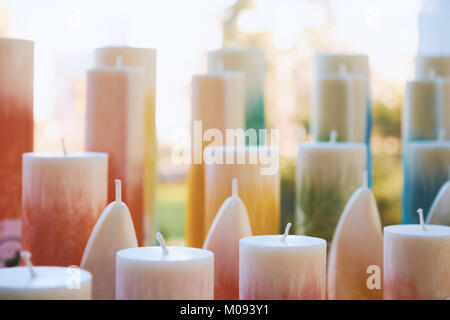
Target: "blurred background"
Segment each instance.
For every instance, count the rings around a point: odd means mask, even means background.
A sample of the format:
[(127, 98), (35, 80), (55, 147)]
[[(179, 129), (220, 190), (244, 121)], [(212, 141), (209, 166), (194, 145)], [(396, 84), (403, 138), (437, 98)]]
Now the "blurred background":
[(383, 223), (387, 225), (400, 222), (402, 175), (400, 154), (401, 110), (405, 81), (413, 77), (413, 59), (416, 54), (450, 54), (450, 37), (440, 37), (450, 26), (450, 1), (442, 0), (233, 0), (214, 1), (208, 0), (94, 0), (0, 0), (0, 36), (27, 38), (35, 41), (35, 151), (56, 151), (61, 149), (60, 138), (64, 137), (68, 151), (82, 151), (84, 142), (85, 88), (85, 73), (93, 64), (93, 48), (106, 45), (125, 45), (157, 48), (157, 126), (159, 149), (159, 185), (157, 191), (157, 228), (172, 242), (181, 242), (183, 237), (186, 167), (172, 164), (170, 160), (171, 147), (189, 134), (190, 102), (190, 83), (192, 75), (206, 72), (206, 51), (224, 46), (241, 45), (261, 46), (265, 49), (268, 66), (266, 78), (266, 115), (269, 128), (280, 128), (282, 163), (282, 215), (294, 212), (294, 161), (299, 141), (308, 139), (309, 113), (309, 94), (311, 86), (313, 56), (315, 52), (360, 53), (369, 55), (371, 71), (371, 90), (374, 119), (372, 146), (374, 157), (374, 189)]

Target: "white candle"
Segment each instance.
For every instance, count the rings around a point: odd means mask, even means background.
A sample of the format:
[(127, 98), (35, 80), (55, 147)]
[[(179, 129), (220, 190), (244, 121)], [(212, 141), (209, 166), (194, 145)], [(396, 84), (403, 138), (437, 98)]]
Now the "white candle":
[(333, 74), (339, 73), (340, 70), (344, 65), (348, 73), (359, 74), (363, 74), (369, 77), (369, 61), (367, 55), (361, 55), (353, 54), (355, 55), (335, 54), (316, 54), (314, 58), (314, 66), (316, 75), (330, 74), (335, 73)]
[(450, 76), (450, 56), (428, 56), (422, 55), (424, 56), (416, 56), (415, 61), (415, 78), (422, 78), (428, 76), (430, 72), (434, 73), (438, 76)]
[(450, 227), (435, 225), (400, 225), (388, 226), (384, 228), (384, 298), (389, 300), (408, 299), (445, 299), (450, 297)]
[(196, 300), (214, 299), (214, 256), (211, 251), (202, 249), (183, 247), (167, 247), (161, 235), (157, 232), (157, 237), (162, 246), (145, 247), (126, 249), (118, 251), (116, 261), (116, 299), (123, 300)]
[[(28, 266), (22, 267), (4, 268), (0, 269), (0, 300), (87, 300), (91, 299), (91, 286), (92, 276), (88, 271), (76, 268), (54, 267), (43, 266), (37, 267), (33, 267), (28, 259), (27, 262)], [(25, 260), (30, 258), (24, 254)]]
[(439, 127), (442, 132), (443, 129), (445, 133), (444, 140), (450, 140), (450, 76), (445, 77), (440, 77), (438, 80), (438, 93), (440, 110), (439, 119)]
[(239, 255), (240, 264), (239, 285), (240, 299), (247, 300), (294, 300), (325, 299), (326, 295), (326, 241), (322, 239), (304, 236), (287, 235), (289, 224), (284, 235), (271, 235), (247, 237), (240, 240)]

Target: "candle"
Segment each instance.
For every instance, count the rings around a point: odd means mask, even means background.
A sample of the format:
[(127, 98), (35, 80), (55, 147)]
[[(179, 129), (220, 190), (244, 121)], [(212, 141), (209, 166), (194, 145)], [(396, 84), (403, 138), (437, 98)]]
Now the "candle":
[(367, 178), (367, 170), (363, 174), (363, 185), (355, 191), (349, 200), (341, 216), (332, 240), (329, 256), (327, 283), (327, 290), (328, 298), (334, 300), (343, 300), (382, 299), (381, 280), (381, 271), (368, 287), (369, 267), (381, 268), (383, 263), (383, 238), (380, 217), (373, 192), (368, 187)]
[(366, 145), (362, 143), (336, 142), (336, 133), (333, 131), (330, 142), (319, 142), (315, 143), (307, 142), (299, 144), (298, 151), (296, 173), (296, 193), (297, 233), (320, 237), (330, 242), (334, 232), (340, 216), (348, 200), (355, 190), (360, 186), (361, 174), (366, 168)]
[[(422, 300), (443, 299), (450, 297), (450, 227), (435, 225), (426, 225), (422, 223), (421, 225), (400, 225), (388, 226), (384, 228), (384, 298), (389, 300), (408, 299), (418, 299)], [(423, 222), (423, 212), (419, 210), (420, 217)]]
[(92, 230), (106, 203), (107, 177), (107, 153), (84, 153), (64, 153), (59, 154), (47, 153), (25, 153), (23, 157), (22, 206), (23, 210), (22, 233), (22, 249), (31, 252), (34, 265), (61, 266), (80, 265), (83, 252)]
[[(253, 235), (275, 234), (279, 232), (280, 218), (280, 180), (279, 167), (275, 168), (279, 160), (279, 153), (278, 148), (266, 146), (250, 146), (246, 147), (224, 146), (209, 146), (205, 148), (205, 155), (210, 154), (223, 155), (222, 164), (214, 162), (205, 164), (205, 230), (206, 235), (219, 209), (229, 194), (233, 177), (239, 181), (240, 196), (244, 203), (247, 210)], [(263, 163), (261, 155), (265, 154), (270, 161), (270, 165)], [(269, 168), (272, 165), (271, 171), (264, 175), (264, 170)], [(229, 164), (225, 159), (236, 159)], [(243, 160), (240, 164), (239, 158)]]
[(438, 122), (439, 120), (439, 125), (440, 131), (444, 130), (445, 134), (444, 139), (446, 140), (450, 140), (450, 76), (448, 77), (440, 77), (438, 80), (438, 95), (440, 110), (439, 117)]
[(369, 75), (369, 63), (367, 55), (356, 55), (334, 54), (316, 54), (314, 58), (314, 68), (317, 75), (326, 74), (339, 73), (342, 67), (344, 65), (346, 69), (349, 73), (356, 74), (362, 74)]
[(240, 240), (239, 255), (240, 262), (239, 287), (240, 299), (245, 300), (300, 300), (325, 299), (326, 293), (326, 240), (314, 237), (287, 235), (290, 225), (288, 224), (284, 235), (270, 235), (246, 237)]
[[(133, 221), (135, 225), (138, 242), (141, 246), (144, 242), (149, 243), (154, 242), (155, 216), (155, 190), (157, 178), (156, 166), (157, 160), (157, 146), (155, 117), (156, 91), (156, 50), (148, 48), (138, 48), (126, 47), (105, 47), (96, 49), (95, 54), (95, 62), (97, 67), (110, 66), (114, 66), (118, 57), (122, 58), (123, 65), (128, 66), (137, 66), (145, 68), (145, 110), (143, 134), (145, 142), (143, 152), (144, 153), (143, 160), (137, 160), (134, 158), (137, 162), (143, 161), (143, 172), (141, 175), (143, 182), (143, 193), (140, 208), (136, 206), (127, 199), (127, 195), (124, 192), (124, 199), (128, 204), (133, 217)], [(114, 201), (114, 194), (109, 192), (110, 201)], [(118, 176), (110, 176), (110, 181)]]
[[(264, 52), (261, 48), (253, 47), (247, 48), (225, 48), (218, 50), (208, 52), (208, 72), (214, 72), (224, 70), (230, 70), (243, 71), (245, 74), (246, 100), (246, 112), (245, 116), (247, 129), (252, 128), (257, 130), (265, 128), (264, 102), (265, 62)], [(261, 144), (265, 141), (258, 141)]]
[(183, 247), (168, 247), (160, 233), (156, 234), (161, 246), (145, 247), (125, 249), (118, 252), (116, 262), (116, 299), (121, 300), (202, 300), (213, 299), (214, 291), (214, 256), (211, 251), (202, 249)]
[(22, 165), (21, 161), (22, 153), (33, 151), (33, 82), (34, 60), (34, 42), (25, 40), (0, 38), (0, 158), (0, 268), (6, 259), (12, 258), (13, 253), (20, 249), (21, 183)]
[(439, 107), (437, 91), (437, 81), (424, 79), (407, 82), (404, 102), (403, 121), (403, 131), (402, 133), (404, 141), (421, 140), (433, 140), (437, 139), (439, 130)]
[[(203, 244), (206, 234), (204, 231), (204, 179), (203, 150), (207, 143), (202, 143), (204, 132), (209, 129), (213, 129), (220, 130), (224, 137), (226, 136), (226, 129), (235, 129), (244, 128), (245, 124), (245, 89), (244, 76), (242, 72), (233, 72), (229, 71), (212, 74), (193, 76), (192, 81), (192, 103), (191, 126), (191, 147), (194, 154), (188, 176), (188, 197), (185, 222), (185, 240), (187, 245), (200, 248)], [(196, 158), (196, 154), (201, 159)]]
[(450, 76), (450, 56), (426, 56), (422, 55), (420, 56), (416, 56), (415, 61), (415, 79), (428, 76), (430, 72), (434, 73), (438, 76)]
[(227, 198), (219, 210), (208, 233), (203, 248), (210, 250), (214, 253), (214, 264), (215, 268), (214, 273), (214, 298), (220, 300), (239, 300), (239, 240), (252, 234), (247, 212), (244, 204), (238, 194), (238, 183), (237, 179), (233, 179), (232, 184), (232, 193), (231, 197)]
[(448, 180), (448, 168), (450, 165), (450, 141), (437, 140), (433, 141), (412, 141), (404, 143), (403, 158), (404, 181), (402, 199), (402, 223), (418, 223), (417, 215), (413, 214), (416, 208), (423, 208), (426, 218), (433, 201), (442, 185)]
[(145, 69), (140, 67), (121, 67), (121, 58), (118, 58), (116, 67), (105, 67), (89, 70), (87, 77), (87, 108), (85, 146), (88, 151), (105, 152), (109, 154), (108, 191), (108, 201), (114, 201), (114, 178), (118, 178), (124, 181), (123, 199), (130, 207), (131, 212), (139, 243), (143, 243), (145, 230), (144, 211), (144, 180), (146, 133), (146, 111), (145, 96), (146, 92), (145, 81)]
[(137, 240), (130, 212), (127, 206), (121, 199), (121, 181), (116, 178), (116, 199), (106, 207), (96, 224), (87, 243), (81, 262), (81, 268), (85, 269), (91, 272), (93, 276), (93, 299), (98, 300), (111, 300), (115, 299), (116, 254), (119, 250), (137, 247)]
[(427, 224), (433, 224), (450, 226), (450, 165), (449, 167), (449, 179), (441, 188), (437, 194), (432, 204), (427, 217)]
[(92, 276), (88, 271), (80, 269), (73, 268), (42, 266), (32, 266), (29, 258), (30, 256), (28, 252), (24, 252), (23, 255), (26, 261), (27, 266), (0, 269), (0, 300), (87, 300), (91, 299), (91, 286)]

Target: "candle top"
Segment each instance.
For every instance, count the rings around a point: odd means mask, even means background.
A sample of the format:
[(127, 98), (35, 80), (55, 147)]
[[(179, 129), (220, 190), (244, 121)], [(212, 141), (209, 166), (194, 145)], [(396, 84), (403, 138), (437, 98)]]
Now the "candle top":
[(200, 260), (209, 259), (213, 257), (213, 253), (209, 250), (186, 247), (177, 247), (167, 246), (167, 253), (164, 253), (163, 249), (159, 246), (153, 246), (151, 247), (143, 247), (124, 249), (117, 252), (117, 257), (127, 260), (132, 260), (138, 262), (149, 262), (153, 263), (164, 262), (184, 262)]
[(306, 141), (304, 142), (299, 142), (299, 149), (306, 149), (304, 148), (313, 149), (327, 149), (331, 148), (342, 149), (365, 149), (366, 145), (363, 143), (357, 142), (327, 141), (320, 141), (314, 142), (310, 141)]
[(74, 159), (97, 158), (103, 158), (108, 157), (108, 153), (96, 152), (69, 152), (65, 155), (64, 152), (57, 153), (59, 152), (28, 152), (30, 153), (25, 153), (23, 154), (23, 158), (29, 158), (52, 159)]
[(80, 269), (79, 270), (63, 267), (35, 266), (32, 268), (36, 276), (32, 277), (28, 268), (26, 267), (22, 267), (4, 268), (0, 269), (0, 290), (5, 289), (21, 290), (26, 289), (64, 288), (68, 288), (68, 281), (73, 278), (78, 276), (78, 271), (80, 278), (80, 284), (91, 280), (92, 276), (88, 271)]
[(283, 235), (264, 235), (260, 236), (253, 236), (242, 238), (239, 243), (250, 246), (266, 248), (298, 248), (305, 247), (326, 246), (326, 240), (319, 238), (306, 236), (292, 235), (287, 235), (284, 239)]
[(406, 236), (417, 237), (417, 236), (422, 237), (441, 237), (450, 238), (450, 227), (446, 226), (426, 224), (426, 228), (425, 231), (420, 224), (406, 224), (402, 225), (393, 225), (384, 227), (384, 232), (387, 232), (400, 235)]
[(213, 71), (209, 72), (206, 74), (201, 74), (193, 75), (192, 78), (199, 79), (211, 79), (211, 78), (215, 79), (220, 78), (220, 79), (228, 77), (231, 78), (233, 77), (238, 78), (245, 78), (245, 74), (243, 71), (237, 70), (223, 70), (221, 71)]
[(114, 66), (97, 66), (88, 70), (88, 74), (95, 73), (126, 73), (131, 72), (142, 73), (144, 74), (147, 70), (143, 67), (138, 66), (122, 65), (116, 65)]
[(435, 147), (442, 148), (446, 148), (444, 149), (450, 148), (450, 140), (444, 140), (440, 139), (442, 140), (423, 140), (407, 141), (406, 144), (407, 147), (416, 148), (425, 148), (423, 149), (432, 148), (437, 148)]

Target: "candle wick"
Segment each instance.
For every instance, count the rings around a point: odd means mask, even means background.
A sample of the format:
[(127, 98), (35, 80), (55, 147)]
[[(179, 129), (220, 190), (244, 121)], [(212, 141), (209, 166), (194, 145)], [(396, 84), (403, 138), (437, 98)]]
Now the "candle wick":
[(424, 222), (423, 209), (419, 208), (417, 211), (419, 215), (420, 224), (421, 224), (423, 231), (426, 231), (426, 227)]
[(116, 56), (115, 63), (116, 68), (119, 68), (123, 66), (123, 57), (121, 55), (117, 55), (119, 56)]
[(336, 143), (337, 139), (338, 133), (336, 130), (332, 130), (330, 133), (330, 142), (332, 143)]
[(61, 143), (63, 151), (64, 156), (67, 156), (67, 152), (65, 144), (64, 138), (61, 138)]
[(362, 187), (364, 188), (368, 188), (368, 174), (367, 170), (364, 170), (362, 174)]
[(115, 188), (116, 198), (116, 202), (121, 202), (121, 180), (117, 179), (115, 179)]
[(232, 196), (234, 197), (238, 197), (238, 180), (235, 178), (233, 178), (232, 183)]
[(289, 233), (290, 228), (292, 224), (289, 222), (286, 226), (284, 234), (282, 235), (282, 239), (280, 240), (285, 241), (286, 241), (287, 237)]
[(156, 234), (156, 238), (160, 245), (163, 251), (163, 254), (167, 254), (169, 253), (166, 242), (164, 238), (160, 232), (157, 232)]
[(31, 253), (27, 251), (23, 251), (21, 254), (21, 255), (24, 259), (27, 267), (30, 273), (32, 279), (36, 277), (36, 274), (33, 268), (33, 266), (30, 260), (31, 256)]

